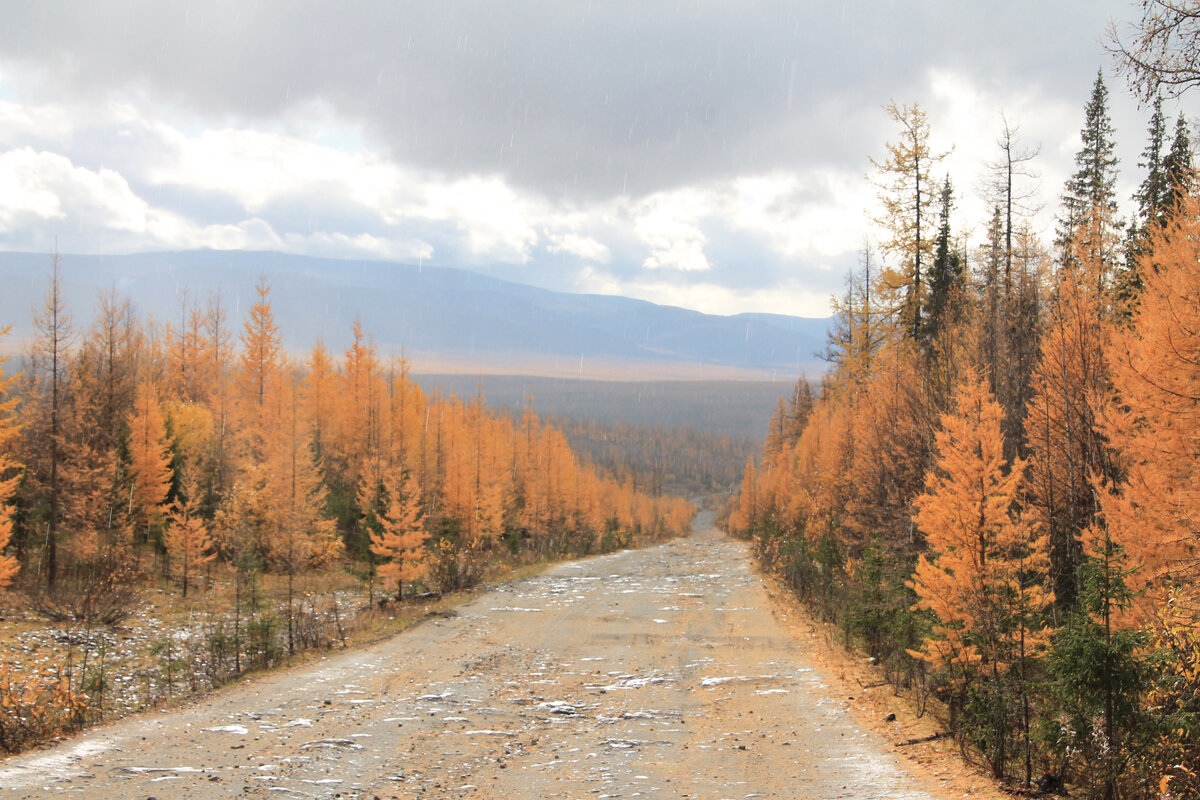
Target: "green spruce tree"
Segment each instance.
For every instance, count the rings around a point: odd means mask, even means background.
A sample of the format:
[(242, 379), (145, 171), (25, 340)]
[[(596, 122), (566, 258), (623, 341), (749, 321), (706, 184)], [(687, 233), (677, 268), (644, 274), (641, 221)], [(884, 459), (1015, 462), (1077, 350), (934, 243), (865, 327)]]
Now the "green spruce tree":
[(1110, 292), (1118, 257), (1120, 227), (1115, 189), (1117, 178), (1114, 133), (1107, 102), (1108, 93), (1102, 73), (1098, 72), (1085, 112), (1085, 122), (1081, 131), (1082, 147), (1075, 157), (1076, 171), (1065, 185), (1062, 197), (1062, 216), (1059, 221), (1057, 241), (1064, 267), (1075, 269), (1082, 261), (1102, 265), (1096, 276), (1103, 294)]
[(934, 249), (934, 257), (929, 269), (928, 280), (929, 294), (924, 329), (926, 346), (932, 343), (953, 318), (952, 296), (963, 283), (963, 268), (961, 255), (955, 248), (951, 236), (950, 216), (953, 206), (953, 189), (949, 176), (946, 176), (939, 194), (939, 226)]
[(1165, 165), (1164, 149), (1166, 128), (1162, 108), (1162, 96), (1156, 96), (1150, 121), (1147, 144), (1138, 163), (1139, 167), (1145, 171), (1143, 180), (1133, 197), (1138, 207), (1137, 217), (1131, 223), (1127, 231), (1124, 263), (1116, 277), (1116, 299), (1122, 314), (1126, 315), (1132, 312), (1142, 288), (1142, 281), (1139, 271), (1139, 263), (1149, 231), (1165, 224), (1165, 205), (1170, 195), (1170, 187)]
[(1166, 195), (1162, 202), (1164, 219), (1169, 218), (1179, 206), (1183, 197), (1195, 191), (1195, 181), (1192, 144), (1186, 121), (1182, 114), (1177, 119), (1170, 149), (1164, 159), (1163, 170), (1166, 176)]

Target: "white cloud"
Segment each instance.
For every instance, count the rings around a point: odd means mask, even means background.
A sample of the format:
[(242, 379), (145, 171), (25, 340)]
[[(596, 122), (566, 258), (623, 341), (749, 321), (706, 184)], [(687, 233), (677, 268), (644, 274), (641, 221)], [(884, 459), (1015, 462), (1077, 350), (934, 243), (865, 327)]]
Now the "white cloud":
[(416, 239), (406, 239), (400, 240), (378, 237), (368, 234), (353, 236), (338, 232), (318, 232), (306, 235), (287, 233), (282, 238), (282, 249), (292, 253), (341, 258), (353, 254), (382, 260), (409, 261), (431, 258), (435, 249), (429, 243)]
[(77, 120), (65, 107), (46, 105), (24, 105), (0, 100), (0, 140), (14, 146), (36, 140), (62, 140), (77, 126)]
[(711, 204), (708, 191), (687, 188), (649, 195), (630, 210), (634, 219), (634, 233), (651, 251), (643, 263), (644, 268), (654, 270), (673, 270), (681, 272), (705, 272), (712, 268), (703, 249), (708, 240), (700, 225), (701, 220), (710, 213)]
[(627, 296), (665, 305), (677, 306), (717, 315), (731, 315), (750, 311), (812, 317), (824, 317), (830, 314), (830, 299), (829, 294), (806, 287), (799, 281), (789, 281), (777, 286), (749, 289), (740, 289), (708, 282), (681, 283), (646, 279), (621, 280), (615, 276), (589, 267), (580, 272), (577, 287), (578, 291), (590, 293)]
[(176, 215), (152, 209), (132, 191), (124, 177), (110, 169), (92, 170), (75, 165), (65, 156), (24, 147), (0, 154), (0, 228), (9, 231), (30, 223), (31, 219), (50, 220), (86, 219), (97, 226), (117, 231), (155, 236), (159, 230), (183, 223)]
[(51, 171), (59, 175), (70, 174), (72, 167), (67, 159), (50, 154), (36, 153), (31, 148), (23, 148), (0, 155), (0, 226), (8, 230), (21, 222), (23, 218), (34, 217), (42, 219), (61, 218), (64, 214), (57, 194), (47, 186), (47, 173)]
[(608, 247), (591, 237), (571, 232), (566, 233), (553, 233), (547, 234), (548, 243), (547, 248), (551, 253), (562, 253), (574, 255), (585, 261), (595, 263), (608, 263), (611, 259), (611, 253)]
[(859, 174), (827, 167), (800, 174), (779, 172), (765, 175), (743, 177), (733, 181), (725, 194), (728, 203), (727, 216), (733, 226), (763, 237), (777, 253), (790, 258), (821, 261), (854, 250), (860, 246), (863, 232), (863, 208), (870, 203), (871, 189)]
[(535, 201), (518, 194), (499, 177), (471, 176), (450, 182), (428, 180), (421, 188), (419, 201), (399, 210), (404, 217), (441, 221), (452, 221), (466, 235), (466, 244), (473, 254), (510, 262), (523, 263), (529, 260), (531, 250), (539, 240), (534, 220), (542, 214)]
[(399, 202), (402, 188), (408, 185), (395, 165), (373, 152), (347, 152), (277, 133), (242, 129), (207, 130), (191, 138), (173, 129), (164, 129), (164, 133), (179, 152), (177, 160), (153, 170), (148, 176), (151, 183), (181, 185), (223, 193), (234, 198), (250, 213), (258, 213), (272, 202), (310, 195), (340, 197), (387, 217), (390, 207)]
[(38, 222), (50, 222), (54, 227), (102, 230), (109, 249), (273, 249), (288, 252), (337, 256), (358, 255), (390, 259), (428, 258), (432, 253), (431, 245), (415, 239), (391, 239), (362, 234), (353, 236), (338, 232), (278, 233), (271, 223), (255, 216), (232, 223), (201, 225), (171, 211), (152, 206), (134, 192), (125, 178), (110, 169), (91, 170), (77, 165), (63, 155), (23, 148), (0, 153), (0, 235), (18, 233)]

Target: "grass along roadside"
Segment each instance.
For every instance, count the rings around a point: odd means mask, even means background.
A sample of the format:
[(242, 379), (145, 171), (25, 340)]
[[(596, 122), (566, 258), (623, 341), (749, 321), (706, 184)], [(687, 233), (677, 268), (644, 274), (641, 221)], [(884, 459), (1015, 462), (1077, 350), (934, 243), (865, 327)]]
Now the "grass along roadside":
[(446, 615), (478, 594), (499, 584), (539, 574), (555, 562), (543, 560), (514, 566), (498, 565), (481, 584), (464, 591), (381, 602), (341, 568), (305, 575), (293, 595), (292, 653), (288, 649), (286, 575), (261, 575), (252, 587), (236, 587), (231, 570), (216, 569), (185, 599), (164, 581), (136, 589), (124, 618), (116, 625), (87, 625), (72, 621), (52, 622), (22, 604), (20, 595), (8, 595), (0, 606), (0, 753), (14, 753), (63, 738), (89, 726), (144, 711), (170, 708), (253, 674), (292, 667), (330, 650), (359, 647), (389, 637), (427, 618)]

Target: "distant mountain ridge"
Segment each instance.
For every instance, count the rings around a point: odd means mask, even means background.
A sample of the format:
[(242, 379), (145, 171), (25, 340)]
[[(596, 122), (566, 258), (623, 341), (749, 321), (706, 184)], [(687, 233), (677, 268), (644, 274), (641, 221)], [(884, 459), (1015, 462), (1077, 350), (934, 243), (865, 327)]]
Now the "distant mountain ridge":
[[(307, 351), (320, 336), (333, 351), (345, 348), (356, 315), (382, 352), (407, 353), (416, 369), (574, 375), (578, 377), (619, 377), (626, 372), (641, 377), (790, 377), (819, 374), (821, 367), (814, 354), (823, 348), (829, 320), (765, 314), (746, 314), (724, 317), (622, 297), (554, 292), (460, 269), (366, 260), (342, 260), (268, 252), (226, 251), (187, 251), (112, 255), (62, 255), (62, 268), (69, 307), (82, 324), (90, 317), (97, 294), (112, 287), (131, 298), (142, 313), (162, 321), (179, 319), (181, 291), (202, 303), (219, 289), (233, 325), (240, 325), (243, 313), (255, 300), (254, 286), (261, 275), (270, 283), (272, 307), (289, 351)], [(49, 258), (46, 254), (0, 253), (0, 325), (12, 324), (19, 337), (28, 334), (31, 308), (40, 301), (47, 284)]]

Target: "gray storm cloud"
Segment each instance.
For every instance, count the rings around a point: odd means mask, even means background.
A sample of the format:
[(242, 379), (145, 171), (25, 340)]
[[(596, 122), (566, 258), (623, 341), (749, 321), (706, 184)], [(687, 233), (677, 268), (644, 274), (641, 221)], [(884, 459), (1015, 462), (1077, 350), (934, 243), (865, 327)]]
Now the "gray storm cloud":
[(362, 124), (370, 137), (399, 161), (452, 175), (468, 173), (502, 174), (512, 183), (549, 196), (593, 200), (621, 194), (639, 194), (747, 173), (860, 160), (877, 138), (878, 107), (890, 97), (909, 98), (931, 64), (968, 73), (983, 84), (1053, 81), (1054, 65), (1099, 58), (1094, 41), (1065, 41), (1060, 32), (1076, 18), (1103, 24), (1093, 2), (980, 4), (935, 2), (608, 2), (246, 2), (91, 3), (9, 3), (0, 30), (0, 59), (34, 76), (23, 89), (37, 98), (139, 96), (208, 119), (247, 121), (282, 118), (315, 102)]

